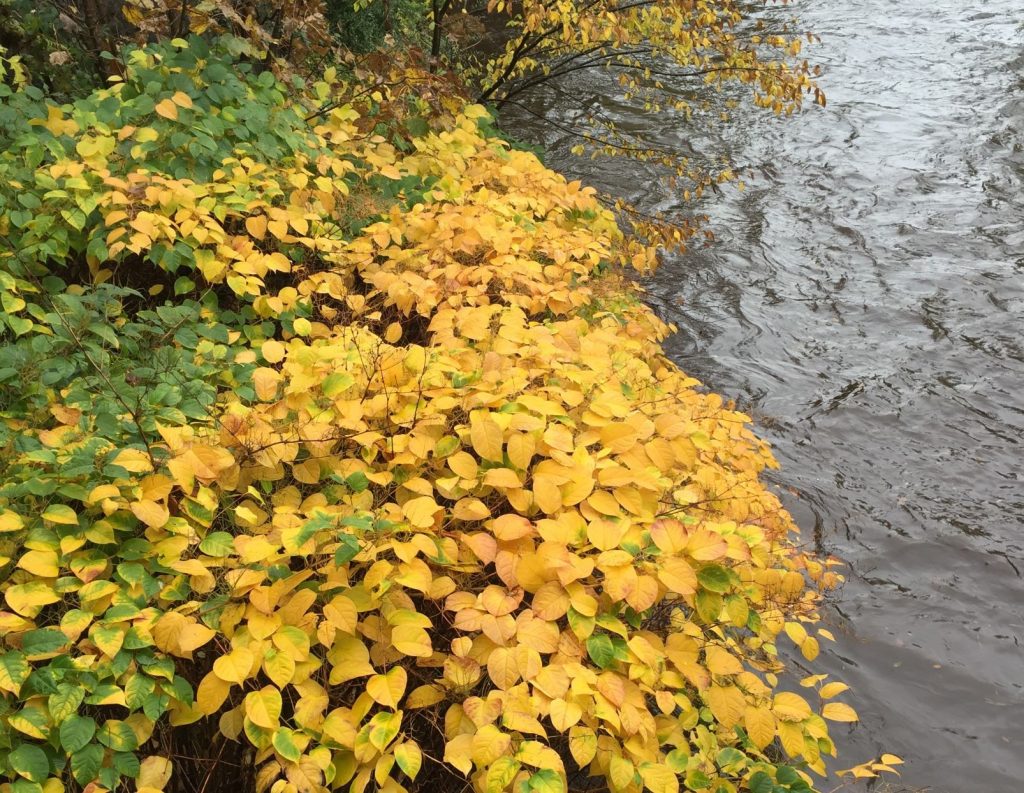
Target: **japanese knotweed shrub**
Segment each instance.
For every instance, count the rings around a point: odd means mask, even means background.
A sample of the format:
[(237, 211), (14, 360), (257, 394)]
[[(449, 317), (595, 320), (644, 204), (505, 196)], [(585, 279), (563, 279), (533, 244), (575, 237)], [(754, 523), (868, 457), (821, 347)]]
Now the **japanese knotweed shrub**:
[(774, 461), (740, 414), (666, 360), (659, 343), (669, 330), (613, 274), (625, 260), (647, 267), (653, 254), (625, 241), (594, 194), (480, 132), (481, 107), (430, 120), (419, 137), (386, 137), (377, 120), (410, 112), (380, 94), (349, 103), (338, 80), (287, 88), (231, 59), (232, 44), (193, 41), (127, 53), (125, 78), (71, 106), (55, 106), (30, 88), (0, 98), (0, 295), (4, 309), (0, 372), (0, 561), (4, 565), (0, 627), (0, 791), (282, 791), (538, 791), (803, 791), (834, 749), (825, 720), (855, 720), (851, 707), (831, 700), (846, 687), (816, 674), (802, 680), (808, 694), (780, 690), (780, 636), (795, 642), (808, 662), (818, 654), (818, 593), (838, 576), (794, 546), (794, 525), (758, 476)]

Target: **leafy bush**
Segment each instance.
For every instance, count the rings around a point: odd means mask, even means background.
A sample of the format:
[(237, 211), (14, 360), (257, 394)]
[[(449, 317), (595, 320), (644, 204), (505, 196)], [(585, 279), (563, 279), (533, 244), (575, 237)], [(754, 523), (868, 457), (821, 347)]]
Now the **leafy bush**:
[(778, 687), (783, 633), (813, 662), (819, 592), (838, 576), (791, 544), (794, 525), (758, 475), (774, 461), (738, 413), (667, 361), (658, 342), (670, 330), (637, 300), (623, 297), (618, 265), (650, 266), (654, 253), (627, 241), (593, 194), (480, 131), (487, 114), (473, 105), (454, 116), (415, 120), (415, 138), (377, 135), (377, 120), (406, 113), (381, 94), (350, 102), (332, 72), (314, 86), (287, 86), (234, 60), (238, 43), (192, 41), (126, 53), (124, 78), (72, 105), (56, 106), (29, 89), (2, 99), (0, 122), (0, 288), (5, 324), (0, 351), (2, 595), (8, 609), (0, 613), (0, 765), (11, 793), (134, 786), (139, 790), (463, 790), (552, 793), (593, 786), (617, 791), (803, 791), (834, 749), (825, 720), (855, 720), (850, 707), (830, 700), (846, 687), (811, 675), (809, 698)]

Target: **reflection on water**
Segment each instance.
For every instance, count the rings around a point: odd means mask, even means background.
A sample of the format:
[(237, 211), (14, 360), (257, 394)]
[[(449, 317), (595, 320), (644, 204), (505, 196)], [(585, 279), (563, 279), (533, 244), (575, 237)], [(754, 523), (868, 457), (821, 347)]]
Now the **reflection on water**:
[[(717, 129), (668, 125), (627, 105), (612, 84), (596, 76), (581, 76), (536, 99), (530, 109), (555, 120), (576, 118), (580, 97), (652, 142), (725, 154), (755, 176), (744, 193), (729, 189), (708, 206), (717, 243), (668, 260), (647, 286), (658, 311), (681, 328), (668, 347), (676, 362), (753, 413), (784, 467), (775, 478), (808, 540), (848, 561), (848, 581), (828, 615), (840, 641), (823, 656), (824, 664), (852, 685), (863, 724), (846, 737), (836, 728), (844, 760), (859, 761), (883, 749), (908, 757), (902, 784), (948, 793), (1019, 791), (1024, 774), (1024, 188), (1024, 46), (1020, 0), (802, 0), (797, 12), (825, 42), (810, 54), (824, 66), (829, 108), (782, 121), (748, 109)], [(514, 108), (505, 122), (521, 135), (532, 134), (549, 146), (548, 164), (656, 210), (679, 205), (637, 162), (578, 161), (568, 154), (573, 141)]]

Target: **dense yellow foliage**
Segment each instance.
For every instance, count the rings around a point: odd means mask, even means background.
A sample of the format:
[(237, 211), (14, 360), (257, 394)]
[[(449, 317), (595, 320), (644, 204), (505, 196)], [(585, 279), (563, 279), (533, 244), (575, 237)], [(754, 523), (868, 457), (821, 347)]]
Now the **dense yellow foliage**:
[[(109, 478), (76, 496), (8, 502), (0, 518), (14, 570), (0, 585), (8, 611), (0, 612), (2, 718), (22, 742), (14, 771), (48, 793), (62, 789), (63, 757), (82, 786), (101, 777), (81, 756), (96, 733), (103, 767), (132, 751), (146, 758), (132, 776), (145, 793), (171, 788), (174, 735), (195, 730), (252, 746), (258, 791), (460, 789), (466, 779), (481, 793), (579, 790), (590, 773), (616, 793), (755, 790), (807, 790), (782, 757), (820, 772), (833, 748), (825, 720), (855, 721), (851, 707), (831, 700), (846, 687), (811, 675), (804, 694), (778, 690), (779, 646), (793, 641), (809, 662), (818, 655), (818, 591), (838, 576), (795, 548), (793, 522), (758, 476), (774, 461), (741, 414), (668, 362), (659, 344), (668, 331), (618, 274), (622, 262), (650, 267), (653, 253), (630, 244), (592, 194), (482, 131), (487, 114), (475, 105), (413, 140), (406, 153), (369, 130), (357, 106), (309, 114), (293, 156), (271, 163), (239, 151), (208, 176), (176, 174), (146, 146), (165, 134), (146, 124), (107, 126), (86, 113), (52, 106), (35, 126), (71, 140), (70, 154), (43, 165), (35, 178), (58, 185), (35, 211), (79, 232), (95, 280), (116, 279), (132, 268), (161, 289), (160, 266), (141, 257), (174, 246), (200, 289), (237, 300), (267, 321), (195, 345), (196, 360), (226, 363), (217, 402), (207, 419), (161, 424), (141, 442), (119, 444), (99, 436), (91, 416), (54, 389), (47, 419), (20, 425), (46, 452), (22, 455), (21, 465), (52, 459), (58, 469), (87, 445)], [(65, 655), (88, 691), (34, 689), (30, 672)], [(155, 102), (153, 124), (197, 124), (199, 106), (179, 87)], [(48, 627), (57, 640), (41, 652), (22, 652), (24, 637)], [(359, 207), (381, 210), (380, 220), (348, 233)], [(333, 87), (330, 79), (299, 100), (319, 107)], [(162, 68), (152, 55), (136, 53), (138, 68)], [(33, 287), (6, 279), (5, 298)]]

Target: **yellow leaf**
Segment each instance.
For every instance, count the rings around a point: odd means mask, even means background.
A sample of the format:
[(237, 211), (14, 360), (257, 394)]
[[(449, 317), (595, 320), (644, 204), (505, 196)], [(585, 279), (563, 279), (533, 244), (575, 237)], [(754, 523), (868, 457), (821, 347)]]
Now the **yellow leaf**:
[(646, 788), (654, 793), (679, 793), (679, 780), (676, 774), (666, 766), (650, 762), (644, 762), (639, 765), (639, 772)]
[(443, 689), (436, 685), (427, 684), (422, 685), (411, 691), (406, 700), (405, 704), (408, 709), (414, 709), (428, 707), (441, 701), (446, 697)]
[(598, 549), (604, 551), (617, 548), (627, 529), (627, 524), (621, 520), (617, 522), (609, 519), (598, 518), (590, 522), (587, 529), (587, 536), (591, 543)]
[(160, 529), (166, 524), (170, 517), (168, 509), (163, 505), (151, 500), (145, 499), (131, 503), (130, 507), (133, 513), (138, 519), (151, 528)]
[(216, 659), (213, 664), (213, 672), (223, 680), (230, 683), (241, 684), (251, 677), (255, 657), (251, 651), (243, 647), (237, 647), (227, 654)]
[(707, 667), (713, 674), (724, 675), (733, 675), (740, 674), (743, 670), (742, 665), (738, 659), (729, 652), (723, 648), (715, 645), (710, 645), (706, 647), (706, 663)]
[(817, 692), (822, 699), (829, 699), (849, 690), (849, 686), (847, 684), (840, 682), (833, 682), (825, 685)]
[(123, 449), (116, 454), (111, 463), (120, 467), (132, 473), (136, 473), (147, 472), (153, 470), (152, 462), (148, 454), (141, 450), (135, 449)]
[(38, 577), (45, 578), (56, 578), (59, 574), (59, 563), (57, 551), (49, 550), (31, 550), (22, 555), (18, 562), (19, 567)]
[(276, 398), (279, 384), (281, 379), (281, 374), (276, 370), (266, 367), (259, 367), (253, 371), (252, 375), (253, 385), (258, 399), (262, 401), (271, 401)]
[(854, 722), (858, 721), (858, 716), (854, 709), (844, 703), (836, 702), (830, 702), (825, 704), (822, 710), (822, 716), (826, 719), (833, 721), (844, 722)]
[(588, 727), (577, 726), (570, 728), (569, 739), (569, 749), (578, 767), (585, 768), (596, 756), (598, 745), (597, 737), (594, 731)]
[(177, 106), (185, 108), (191, 108), (193, 105), (192, 99), (188, 95), (181, 91), (177, 91), (172, 95), (171, 100)]
[(469, 774), (472, 769), (472, 735), (463, 734), (455, 737), (446, 743), (443, 760), (453, 766), (465, 775)]
[(785, 631), (787, 635), (798, 647), (807, 639), (807, 631), (801, 624), (794, 622), (787, 622), (785, 625)]
[(24, 526), (24, 522), (20, 515), (9, 510), (4, 509), (0, 516), (0, 533), (12, 532), (21, 530)]
[(433, 526), (437, 515), (442, 509), (431, 496), (422, 496), (408, 500), (402, 507), (403, 513), (409, 524), (417, 528), (429, 528)]
[(162, 791), (166, 786), (172, 775), (173, 767), (172, 762), (166, 758), (159, 756), (150, 756), (141, 761), (139, 774), (136, 779), (136, 785), (140, 788), (147, 787)]
[(189, 623), (182, 628), (178, 637), (178, 647), (185, 654), (190, 653), (209, 642), (216, 634), (216, 632), (204, 625), (197, 623)]
[(735, 686), (720, 686), (713, 683), (705, 693), (705, 698), (712, 713), (720, 724), (727, 729), (739, 723), (744, 717), (747, 707), (746, 701), (740, 689)]
[(280, 689), (284, 689), (294, 679), (296, 668), (296, 661), (286, 652), (271, 648), (263, 658), (262, 666), (264, 671), (274, 684)]
[(818, 641), (813, 637), (808, 636), (800, 646), (801, 652), (807, 661), (814, 661), (819, 654), (820, 648)]
[(28, 583), (11, 586), (4, 594), (5, 600), (13, 611), (25, 617), (35, 617), (44, 606), (61, 600), (60, 596), (48, 585), (40, 581), (33, 581)]
[(779, 719), (786, 722), (797, 722), (802, 721), (811, 715), (811, 710), (807, 702), (797, 694), (789, 692), (781, 692), (774, 697), (772, 710)]
[(332, 666), (329, 678), (330, 685), (337, 685), (355, 679), (374, 674), (375, 670), (369, 662), (369, 652), (362, 640), (354, 636), (340, 635), (336, 639), (328, 655), (328, 658)]
[(54, 504), (47, 507), (42, 514), (43, 519), (50, 522), (63, 525), (78, 525), (78, 519), (77, 514), (68, 506), (60, 504)]
[(395, 748), (394, 753), (395, 760), (399, 767), (409, 778), (414, 780), (418, 774), (422, 764), (422, 753), (417, 743), (411, 741), (407, 741)]
[(286, 347), (280, 342), (272, 339), (263, 342), (260, 349), (262, 357), (269, 363), (277, 363), (284, 359), (286, 352)]
[(482, 459), (499, 463), (503, 461), (503, 443), (504, 433), (500, 426), (486, 412), (474, 411), (470, 418), (470, 429), (471, 443), (474, 450)]
[(447, 463), (450, 469), (461, 478), (466, 479), (476, 479), (478, 472), (478, 464), (475, 458), (466, 452), (460, 451), (447, 458)]
[(429, 657), (433, 652), (429, 636), (424, 629), (414, 625), (401, 625), (393, 627), (391, 642), (395, 649), (407, 656), (418, 657)]
[(507, 443), (507, 451), (510, 462), (518, 469), (523, 470), (528, 469), (536, 450), (536, 443), (532, 435), (524, 433), (514, 433), (509, 436)]
[(744, 716), (744, 724), (751, 739), (758, 748), (762, 750), (774, 740), (776, 723), (775, 718), (768, 708), (760, 707), (747, 707)]
[(506, 690), (512, 687), (520, 678), (519, 668), (514, 655), (508, 648), (498, 647), (491, 651), (487, 661), (487, 667), (490, 678), (499, 689)]
[(253, 237), (259, 240), (263, 240), (266, 236), (268, 220), (266, 216), (262, 215), (248, 216), (245, 221), (245, 227), (248, 233)]
[(205, 715), (211, 715), (217, 712), (226, 700), (230, 692), (231, 684), (223, 680), (211, 671), (204, 676), (196, 691), (196, 707)]
[(396, 710), (405, 691), (407, 683), (407, 674), (404, 668), (397, 666), (382, 675), (375, 675), (366, 682), (366, 690), (372, 699), (384, 706)]
[(251, 692), (246, 695), (244, 702), (245, 715), (257, 726), (267, 729), (276, 729), (280, 726), (279, 721), (282, 709), (282, 698), (280, 692), (275, 687), (267, 686), (258, 691)]

